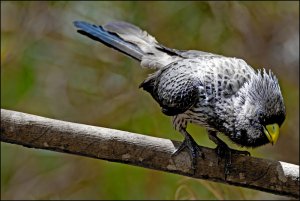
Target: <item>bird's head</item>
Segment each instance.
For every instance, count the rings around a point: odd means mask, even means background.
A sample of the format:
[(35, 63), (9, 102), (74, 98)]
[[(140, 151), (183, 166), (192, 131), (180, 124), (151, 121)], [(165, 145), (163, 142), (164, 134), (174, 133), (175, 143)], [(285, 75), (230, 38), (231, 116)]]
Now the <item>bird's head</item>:
[(275, 76), (270, 70), (268, 74), (264, 68), (263, 71), (260, 70), (252, 76), (250, 80), (244, 84), (240, 91), (237, 100), (237, 104), (240, 105), (236, 115), (235, 132), (230, 138), (235, 142), (243, 146), (250, 147), (255, 147), (263, 145), (267, 143), (275, 144), (279, 136), (279, 129), (285, 119), (286, 114), (283, 99), (277, 78)]

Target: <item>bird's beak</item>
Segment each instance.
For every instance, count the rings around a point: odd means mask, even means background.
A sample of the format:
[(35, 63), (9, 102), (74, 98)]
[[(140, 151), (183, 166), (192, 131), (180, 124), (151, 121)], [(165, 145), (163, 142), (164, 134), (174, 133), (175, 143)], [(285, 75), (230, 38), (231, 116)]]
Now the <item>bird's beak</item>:
[(262, 128), (264, 128), (264, 132), (267, 137), (273, 146), (275, 144), (278, 139), (279, 135), (279, 127), (277, 123), (275, 123), (273, 124), (265, 125), (267, 126)]

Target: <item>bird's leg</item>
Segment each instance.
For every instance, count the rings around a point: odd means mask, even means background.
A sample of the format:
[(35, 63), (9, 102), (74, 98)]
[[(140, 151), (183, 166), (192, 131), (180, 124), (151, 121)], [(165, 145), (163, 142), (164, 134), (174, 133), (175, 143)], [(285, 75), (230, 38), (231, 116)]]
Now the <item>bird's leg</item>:
[(225, 179), (226, 181), (226, 178), (229, 173), (229, 169), (231, 165), (231, 157), (232, 153), (236, 154), (249, 155), (251, 154), (247, 151), (241, 151), (229, 148), (227, 144), (223, 142), (220, 138), (217, 137), (217, 133), (214, 131), (208, 131), (209, 135), (209, 139), (213, 141), (213, 142), (217, 144), (217, 146), (215, 149), (218, 156), (218, 164), (223, 157), (225, 161), (224, 169)]
[(173, 156), (175, 156), (179, 154), (184, 148), (188, 148), (189, 153), (192, 161), (192, 167), (193, 173), (195, 173), (197, 161), (198, 156), (202, 156), (200, 157), (204, 158), (204, 155), (201, 149), (198, 145), (194, 140), (190, 134), (184, 129), (183, 128), (179, 130), (184, 136), (185, 138), (183, 142), (181, 144), (173, 154)]

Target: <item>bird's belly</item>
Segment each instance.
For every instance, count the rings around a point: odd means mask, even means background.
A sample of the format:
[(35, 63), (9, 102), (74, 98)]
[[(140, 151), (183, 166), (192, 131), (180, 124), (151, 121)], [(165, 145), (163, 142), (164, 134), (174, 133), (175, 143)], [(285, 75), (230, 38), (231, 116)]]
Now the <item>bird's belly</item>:
[(211, 122), (214, 118), (213, 111), (209, 109), (205, 108), (200, 109), (198, 108), (193, 108), (183, 113), (185, 114), (185, 118), (187, 122), (199, 125), (211, 130), (215, 130), (209, 122)]

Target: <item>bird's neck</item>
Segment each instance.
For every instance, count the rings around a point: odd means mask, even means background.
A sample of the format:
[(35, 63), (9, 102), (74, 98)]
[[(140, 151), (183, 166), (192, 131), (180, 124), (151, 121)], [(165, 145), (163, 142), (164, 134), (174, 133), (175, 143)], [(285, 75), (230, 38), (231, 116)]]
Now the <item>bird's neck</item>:
[(242, 111), (243, 109), (241, 105), (239, 104), (240, 102), (240, 97), (237, 95), (227, 99), (228, 100), (224, 103), (220, 104), (219, 111), (223, 111), (221, 113), (217, 115), (219, 120), (219, 126), (220, 124), (222, 125), (220, 131), (227, 135), (231, 135), (236, 131), (235, 124), (239, 115)]

